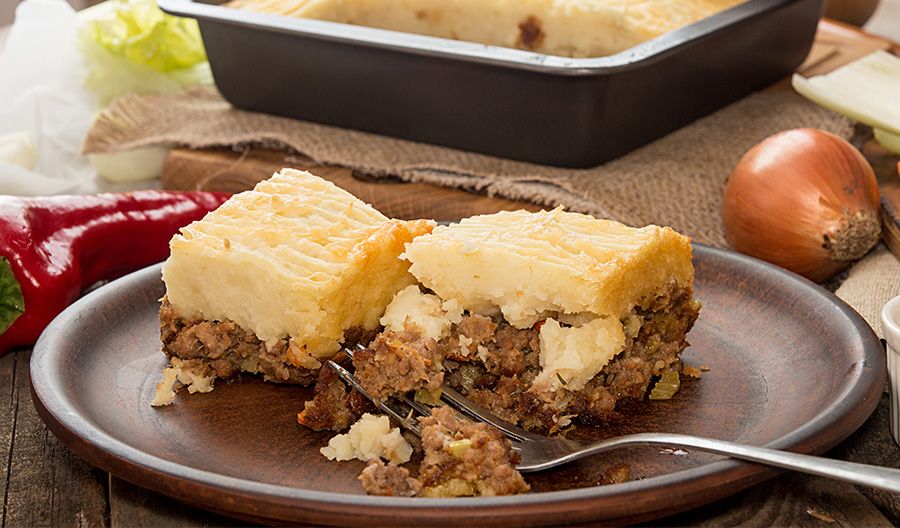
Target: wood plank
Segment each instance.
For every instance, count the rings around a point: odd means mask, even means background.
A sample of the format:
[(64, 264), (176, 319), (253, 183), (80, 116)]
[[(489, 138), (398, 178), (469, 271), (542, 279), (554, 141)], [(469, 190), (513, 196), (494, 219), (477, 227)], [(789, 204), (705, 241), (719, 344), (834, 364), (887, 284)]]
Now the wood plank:
[(889, 249), (897, 258), (900, 258), (900, 183), (894, 182), (890, 182), (881, 185), (881, 203), (882, 207), (880, 214), (883, 225), (882, 238)]
[(8, 482), (11, 477), (10, 470), (10, 457), (12, 450), (12, 444), (15, 428), (15, 419), (17, 402), (15, 380), (16, 354), (7, 354), (0, 358), (0, 387), (3, 391), (3, 397), (0, 401), (0, 445), (4, 448), (0, 456), (0, 468), (2, 468), (2, 478), (0, 478), (0, 494), (3, 498), (2, 507), (0, 514), (0, 526), (7, 526), (6, 519), (8, 511), (7, 491)]
[[(900, 468), (900, 450), (890, 434), (890, 397), (886, 391), (882, 396), (881, 401), (869, 419), (851, 436), (832, 451), (834, 457), (850, 461), (880, 465), (896, 468)], [(900, 526), (900, 495), (870, 488), (859, 487), (860, 491), (896, 526)]]
[(249, 526), (246, 522), (214, 514), (188, 505), (158, 493), (152, 492), (111, 475), (110, 480), (110, 528), (155, 528), (163, 526), (170, 528), (186, 528), (200, 526), (232, 527)]
[(10, 413), (13, 425), (13, 433), (5, 454), (8, 460), (7, 479), (5, 493), (3, 526), (102, 527), (108, 524), (108, 474), (80, 458), (59, 442), (41, 420), (31, 401), (29, 367), (31, 351), (19, 349), (4, 356), (3, 376), (9, 376), (10, 368), (6, 362), (14, 362), (8, 399), (4, 406), (4, 414)]
[[(900, 497), (894, 494), (830, 479), (793, 472), (786, 473), (719, 502), (652, 523), (656, 526), (715, 528), (719, 526), (749, 527), (762, 526), (821, 527), (867, 527), (900, 526)], [(847, 439), (827, 453), (826, 457), (896, 468), (900, 468), (900, 453), (890, 435), (890, 400), (885, 393), (870, 419)]]
[(830, 20), (823, 19), (819, 24), (815, 41), (809, 55), (802, 65), (796, 71), (806, 77), (827, 73), (837, 68), (878, 50), (891, 50), (892, 44), (882, 38), (864, 34), (858, 28)]
[(332, 182), (373, 206), (387, 216), (400, 219), (432, 218), (438, 220), (454, 220), (470, 215), (517, 209), (540, 210), (534, 204), (490, 197), (459, 189), (421, 183), (408, 183), (390, 178), (375, 179), (356, 173), (350, 168), (318, 165), (300, 157), (282, 151), (244, 148), (240, 153), (230, 149), (198, 149), (174, 148), (168, 155), (162, 168), (162, 188), (172, 190), (208, 190), (230, 192), (239, 192), (250, 188), (283, 168), (295, 168), (308, 171)]
[(722, 526), (742, 527), (777, 526), (820, 528), (824, 526), (884, 528), (895, 526), (878, 509), (851, 484), (837, 482), (824, 478), (788, 473), (765, 482), (727, 499), (645, 525), (652, 526), (715, 528)]
[(871, 164), (878, 180), (882, 208), (880, 214), (883, 225), (882, 238), (887, 246), (894, 255), (900, 258), (900, 177), (898, 165), (900, 157), (888, 151), (873, 139), (869, 138), (862, 147), (862, 151)]

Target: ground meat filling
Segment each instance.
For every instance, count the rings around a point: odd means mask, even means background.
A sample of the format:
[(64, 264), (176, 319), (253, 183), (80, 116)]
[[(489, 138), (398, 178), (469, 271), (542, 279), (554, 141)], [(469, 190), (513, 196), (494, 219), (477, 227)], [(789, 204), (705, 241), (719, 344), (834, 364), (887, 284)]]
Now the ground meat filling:
[[(178, 315), (164, 297), (160, 310), (160, 331), (163, 351), (167, 356), (184, 360), (182, 368), (205, 377), (212, 376), (223, 379), (230, 379), (243, 372), (261, 375), (266, 381), (293, 384), (310, 385), (316, 381), (319, 370), (295, 366), (287, 359), (288, 339), (282, 339), (272, 346), (267, 345), (232, 321), (185, 320)], [(367, 342), (372, 339), (374, 333), (351, 328), (345, 334), (345, 343)]]
[(409, 470), (393, 463), (386, 464), (379, 458), (369, 461), (359, 477), (364, 490), (370, 495), (411, 497), (419, 494), (421, 490), (421, 484), (417, 479), (410, 477)]
[(510, 441), (497, 429), (487, 424), (458, 418), (450, 408), (442, 406), (433, 409), (431, 415), (419, 419), (424, 455), (416, 478), (410, 477), (408, 470), (391, 463), (385, 464), (379, 460), (369, 463), (362, 473), (360, 479), (366, 492), (373, 495), (443, 497), (451, 497), (479, 495), (487, 496), (508, 495), (526, 493), (530, 488), (515, 467), (520, 461), (519, 454), (512, 450)]
[[(337, 372), (330, 368), (322, 368), (319, 372), (313, 399), (305, 402), (304, 410), (298, 415), (298, 422), (316, 431), (328, 430), (333, 431), (341, 431), (347, 429), (363, 414), (377, 412), (374, 404), (367, 398), (355, 390), (349, 389), (343, 382)], [(344, 362), (342, 357), (335, 357), (335, 361)]]
[(434, 339), (422, 339), (416, 334), (405, 332), (398, 334), (386, 332), (378, 335), (366, 349), (356, 352), (353, 361), (357, 376), (368, 394), (375, 399), (383, 399), (421, 388), (431, 391), (439, 390), (443, 382), (443, 373), (441, 365), (443, 354)]
[(425, 453), (420, 469), (418, 478), (422, 483), (422, 495), (435, 497), (469, 495), (509, 495), (528, 492), (529, 487), (515, 467), (522, 460), (516, 451), (511, 450), (511, 441), (497, 429), (485, 423), (459, 419), (448, 406), (433, 408), (431, 416), (420, 419), (422, 445)]
[(545, 400), (529, 388), (540, 371), (539, 333), (535, 328), (519, 329), (483, 316), (468, 314), (452, 328), (450, 336), (439, 341), (419, 339), (415, 333), (381, 333), (368, 353), (357, 353), (354, 364), (365, 390), (377, 398), (398, 396), (415, 389), (436, 390), (441, 379), (496, 415), (535, 431), (556, 433), (574, 421), (585, 425), (599, 426), (620, 421), (621, 417), (616, 410), (618, 403), (644, 399), (652, 380), (665, 371), (682, 371), (680, 354), (688, 344), (685, 338), (699, 314), (700, 303), (692, 298), (691, 290), (672, 286), (643, 300), (627, 319), (639, 320), (640, 327), (636, 334), (626, 338), (625, 349), (611, 361), (581, 391), (560, 391), (552, 401)]

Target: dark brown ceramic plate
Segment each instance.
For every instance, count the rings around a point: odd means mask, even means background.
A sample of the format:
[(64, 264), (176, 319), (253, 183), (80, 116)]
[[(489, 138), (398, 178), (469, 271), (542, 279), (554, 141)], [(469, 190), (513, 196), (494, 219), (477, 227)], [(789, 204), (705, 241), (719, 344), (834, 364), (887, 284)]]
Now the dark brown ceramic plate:
[[(331, 463), (318, 453), (329, 437), (297, 426), (296, 417), (308, 390), (267, 384), (251, 378), (220, 384), (209, 394), (181, 395), (173, 406), (152, 409), (149, 403), (165, 362), (158, 341), (157, 307), (164, 290), (157, 265), (114, 282), (84, 297), (53, 322), (35, 347), (31, 367), (34, 403), (52, 431), (76, 453), (111, 473), (196, 506), (250, 520), (272, 523), (335, 525), (553, 525), (561, 523), (626, 523), (657, 518), (725, 497), (775, 474), (768, 468), (702, 453), (637, 447), (581, 461), (556, 471), (526, 476), (533, 489), (528, 495), (492, 498), (414, 499), (365, 496), (356, 478), (362, 462)], [(818, 455), (842, 441), (866, 420), (879, 400), (885, 378), (884, 352), (875, 334), (855, 312), (820, 287), (768, 265), (733, 253), (695, 246), (696, 293), (705, 305), (684, 357), (688, 365), (709, 367), (700, 380), (688, 382), (672, 401), (638, 403), (628, 424), (601, 432), (605, 435), (652, 430), (690, 433)], [(594, 486), (603, 469), (620, 462), (629, 463), (635, 480), (612, 486)]]

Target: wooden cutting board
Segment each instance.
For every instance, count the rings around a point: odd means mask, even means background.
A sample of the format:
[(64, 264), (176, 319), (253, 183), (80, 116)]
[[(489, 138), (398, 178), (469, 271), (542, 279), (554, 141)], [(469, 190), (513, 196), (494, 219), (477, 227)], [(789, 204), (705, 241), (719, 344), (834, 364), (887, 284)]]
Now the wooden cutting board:
[(886, 245), (895, 256), (900, 260), (900, 168), (897, 155), (892, 155), (872, 140), (864, 146), (863, 151), (871, 162), (878, 178), (882, 208), (881, 215), (883, 226), (882, 237)]
[(539, 210), (539, 205), (489, 197), (459, 189), (448, 188), (422, 183), (408, 183), (395, 179), (371, 178), (344, 167), (318, 165), (305, 159), (280, 151), (251, 148), (240, 153), (230, 149), (205, 149), (195, 150), (176, 148), (168, 154), (162, 169), (162, 188), (173, 190), (208, 190), (235, 192), (246, 190), (284, 168), (295, 168), (308, 171), (332, 182), (373, 206), (387, 216), (400, 219), (432, 218), (438, 220), (454, 220), (473, 215), (520, 209)]
[[(471, 215), (523, 208), (533, 210), (541, 208), (533, 204), (489, 197), (461, 190), (420, 183), (405, 183), (398, 180), (368, 178), (344, 167), (317, 165), (309, 160), (285, 152), (259, 149), (248, 149), (240, 152), (230, 149), (205, 149), (195, 150), (176, 148), (169, 153), (162, 170), (162, 188), (176, 190), (212, 190), (236, 192), (248, 189), (286, 166), (306, 170), (331, 181), (369, 203), (388, 216), (402, 219), (425, 218), (452, 220)], [(900, 55), (900, 47), (882, 38), (871, 36), (852, 26), (824, 19), (820, 24), (814, 45), (806, 61), (797, 70), (806, 76), (825, 73), (879, 49), (891, 50)], [(892, 250), (900, 257), (900, 179), (897, 175), (896, 158), (870, 140), (863, 149), (878, 173), (883, 190), (886, 229), (885, 238)], [(792, 90), (789, 78), (772, 86), (768, 90)]]

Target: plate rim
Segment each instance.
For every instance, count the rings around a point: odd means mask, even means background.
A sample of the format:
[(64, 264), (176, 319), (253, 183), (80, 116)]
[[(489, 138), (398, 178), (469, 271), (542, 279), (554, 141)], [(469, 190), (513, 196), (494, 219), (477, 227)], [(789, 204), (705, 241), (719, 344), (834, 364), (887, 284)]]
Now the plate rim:
[[(615, 487), (592, 487), (501, 497), (463, 497), (454, 499), (381, 497), (297, 488), (242, 479), (176, 463), (132, 447), (98, 425), (82, 420), (73, 420), (72, 402), (49, 389), (45, 378), (57, 371), (51, 361), (55, 335), (82, 315), (82, 307), (94, 300), (94, 296), (111, 295), (160, 276), (158, 263), (112, 282), (76, 301), (49, 325), (33, 349), (30, 374), (32, 400), (40, 416), (57, 438), (74, 452), (94, 465), (128, 481), (206, 510), (254, 521), (325, 522), (343, 524), (365, 518), (387, 520), (398, 518), (389, 511), (398, 508), (420, 515), (411, 522), (447, 522), (449, 513), (454, 512), (453, 523), (483, 524), (493, 519), (513, 519), (520, 525), (545, 524), (529, 512), (548, 507), (562, 507), (566, 515), (581, 512), (585, 520), (611, 520), (633, 522), (658, 518), (726, 497), (779, 473), (776, 469), (731, 459), (724, 459), (667, 474), (619, 484)], [(875, 349), (882, 345), (868, 323), (844, 301), (815, 283), (766, 262), (727, 250), (694, 243), (694, 258), (716, 263), (725, 263), (796, 285), (806, 292), (832, 305), (857, 329), (866, 365), (857, 374), (855, 383), (842, 382), (842, 398), (833, 400), (803, 424), (763, 445), (806, 453), (821, 454), (841, 442), (866, 421), (879, 401), (886, 377), (886, 358)], [(690, 496), (703, 487), (703, 483), (714, 475), (721, 476), (726, 485), (700, 502), (673, 508), (660, 498), (645, 505), (654, 509), (626, 516), (591, 516), (583, 504), (601, 499), (622, 501), (637, 500), (650, 489), (676, 486)], [(254, 507), (223, 510), (214, 499), (222, 493), (238, 495), (258, 502)], [(835, 413), (835, 407), (845, 407), (853, 412)], [(458, 515), (463, 508), (467, 516), (463, 519)], [(846, 406), (847, 399), (855, 400), (854, 405)]]

